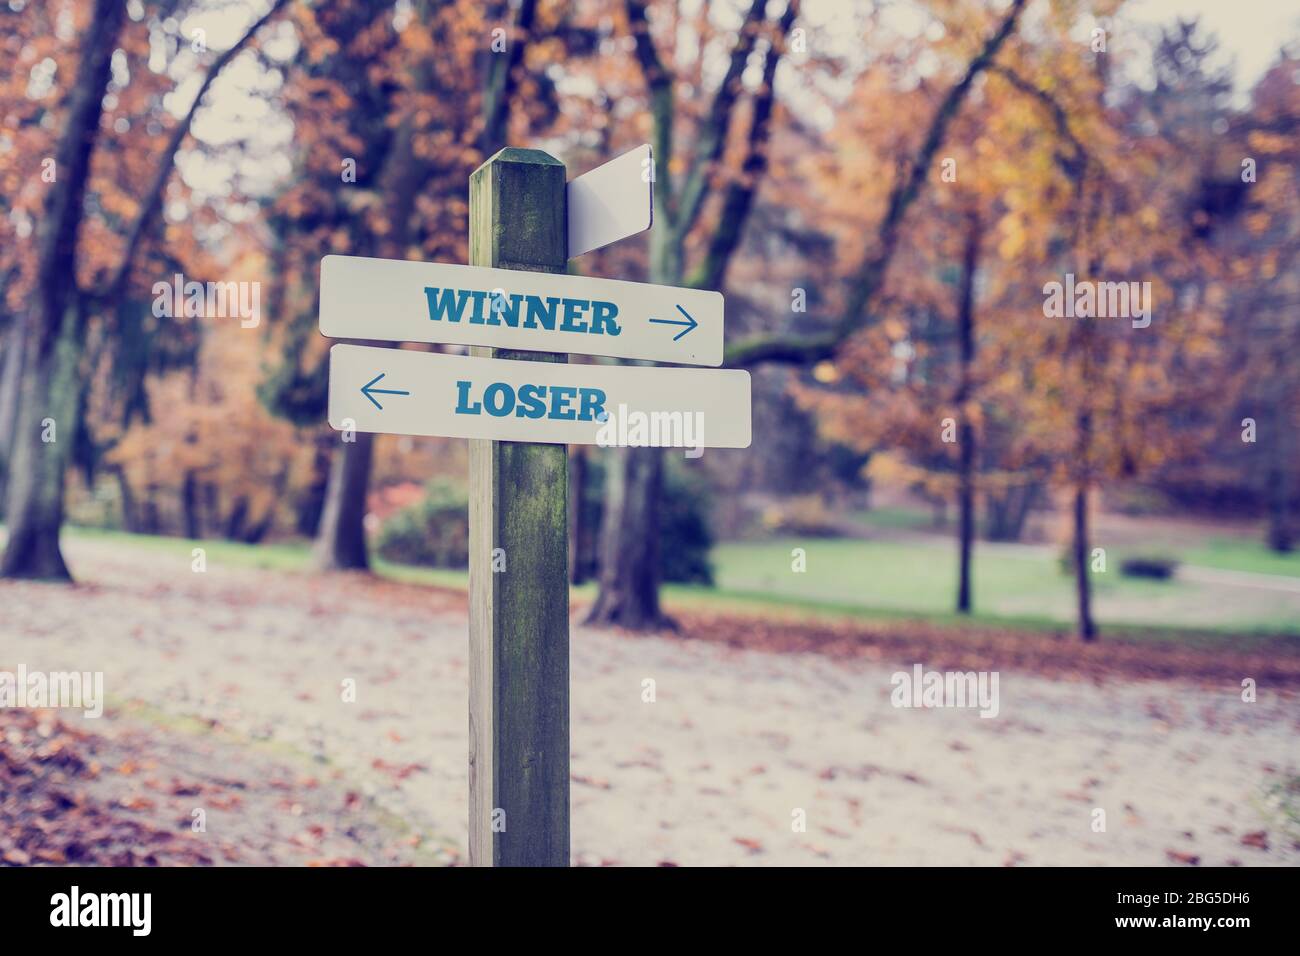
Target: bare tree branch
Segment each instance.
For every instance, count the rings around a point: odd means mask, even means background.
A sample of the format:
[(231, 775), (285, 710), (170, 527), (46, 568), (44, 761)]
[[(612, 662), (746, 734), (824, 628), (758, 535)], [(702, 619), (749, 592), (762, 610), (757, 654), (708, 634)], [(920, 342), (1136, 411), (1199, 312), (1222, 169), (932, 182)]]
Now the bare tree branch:
[(485, 84), (483, 108), (484, 124), (480, 140), (480, 152), (485, 160), (505, 146), (510, 109), (516, 84), (516, 69), (522, 61), (528, 38), (534, 23), (537, 0), (521, 0), (511, 25), (509, 50), (505, 56), (493, 55), (489, 63), (488, 77)]
[[(83, 202), (103, 107), (104, 91), (110, 72), (111, 58), (121, 26), (124, 5), (116, 0), (98, 0), (83, 43), (63, 134), (54, 157), (59, 184), (51, 191), (37, 238), (37, 307), (28, 311), (28, 321), (34, 325), (31, 345), (39, 361), (53, 348), (63, 325), (68, 294), (75, 284), (78, 237), (83, 216)], [(74, 276), (70, 286), (67, 276)]]
[(162, 152), (152, 180), (144, 195), (138, 214), (128, 232), (122, 257), (116, 270), (102, 292), (94, 297), (101, 302), (112, 301), (120, 296), (128, 279), (132, 262), (154, 217), (161, 208), (163, 191), (172, 172), (175, 156), (182, 142), (188, 134), (194, 118), (210, 85), (225, 67), (253, 38), (258, 31), (292, 0), (274, 0), (270, 9), (249, 28), (237, 42), (218, 57), (208, 71), (186, 115), (173, 130)]
[(832, 334), (811, 339), (778, 337), (741, 342), (727, 349), (724, 355), (725, 364), (733, 366), (751, 365), (758, 361), (771, 361), (789, 364), (808, 364), (831, 357), (842, 343), (868, 322), (867, 306), (882, 287), (887, 269), (896, 249), (900, 226), (907, 211), (919, 196), (935, 156), (975, 79), (991, 65), (994, 58), (1013, 32), (1028, 0), (1015, 0), (995, 31), (968, 65), (962, 77), (947, 93), (933, 117), (922, 145), (906, 171), (896, 181), (890, 193), (886, 214), (879, 227), (875, 250), (868, 255), (851, 281), (845, 308)]
[(661, 60), (650, 35), (645, 0), (625, 0), (625, 9), (630, 31), (634, 40), (634, 51), (649, 91), (650, 104), (654, 119), (655, 193), (656, 219), (662, 219), (667, 229), (675, 228), (676, 214), (673, 198), (673, 185), (669, 167), (672, 154), (674, 105), (673, 100), (673, 81)]
[(776, 70), (784, 50), (787, 37), (799, 10), (799, 0), (789, 0), (786, 9), (779, 20), (765, 56), (761, 85), (753, 100), (753, 111), (747, 142), (747, 150), (739, 178), (728, 184), (723, 196), (722, 211), (717, 225), (711, 234), (704, 257), (688, 281), (688, 285), (701, 288), (720, 288), (728, 265), (743, 235), (744, 227), (769, 164), (769, 151), (771, 118), (775, 103), (774, 79)]
[(679, 205), (677, 224), (682, 234), (689, 232), (695, 223), (704, 204), (709, 178), (724, 149), (734, 107), (740, 98), (742, 75), (755, 45), (760, 26), (763, 22), (767, 0), (753, 0), (739, 32), (724, 78), (715, 92), (707, 117), (700, 127), (696, 142), (695, 157), (683, 188)]
[(1074, 156), (1062, 159), (1063, 170), (1072, 178), (1076, 177), (1082, 172), (1082, 168), (1090, 161), (1088, 152), (1070, 128), (1068, 117), (1064, 109), (1054, 97), (1022, 77), (1012, 69), (996, 64), (989, 66), (989, 71), (1006, 79), (1014, 88), (1034, 99), (1050, 113), (1058, 133), (1072, 148)]

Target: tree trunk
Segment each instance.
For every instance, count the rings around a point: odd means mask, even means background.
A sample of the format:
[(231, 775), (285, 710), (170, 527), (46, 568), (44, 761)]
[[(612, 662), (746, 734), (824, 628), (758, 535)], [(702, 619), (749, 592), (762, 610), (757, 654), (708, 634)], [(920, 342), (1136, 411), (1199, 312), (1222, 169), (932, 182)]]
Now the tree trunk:
[(1036, 481), (1008, 487), (999, 494), (985, 491), (986, 534), (987, 540), (1003, 542), (1019, 542), (1023, 536), (1024, 526), (1040, 491), (1040, 486)]
[(343, 442), (334, 454), (326, 499), (313, 551), (313, 565), (319, 570), (369, 570), (364, 524), (367, 491), (373, 450), (373, 434), (357, 432), (353, 442)]
[[(1269, 519), (1267, 531), (1267, 545), (1270, 550), (1279, 553), (1290, 553), (1295, 545), (1295, 531), (1291, 518), (1291, 477), (1287, 467), (1291, 459), (1290, 450), (1291, 435), (1289, 425), (1288, 406), (1279, 398), (1273, 402), (1271, 419), (1281, 426), (1273, 429), (1275, 433), (1270, 442), (1270, 457), (1267, 476), (1269, 507)], [(1277, 374), (1277, 381), (1283, 381), (1281, 369)]]
[[(19, 425), (15, 432), (7, 492), (6, 517), (9, 538), (0, 565), (0, 577), (71, 580), (58, 543), (63, 517), (64, 474), (74, 430), (76, 347), (70, 334), (45, 356), (30, 355), (23, 371), (19, 401)], [(69, 319), (66, 324), (71, 331), (77, 322)]]
[[(79, 235), (92, 156), (103, 110), (104, 91), (111, 72), (111, 59), (126, 6), (121, 0), (97, 0), (85, 33), (55, 159), (58, 180), (49, 189), (35, 240), (36, 256), (35, 290), (24, 319), (27, 351), (19, 388), (19, 407), (5, 507), (9, 535), (0, 563), (0, 576), (67, 580), (71, 579), (58, 546), (63, 514), (63, 482), (68, 448), (76, 433), (76, 373), (80, 351), (82, 314), (76, 282)], [(55, 441), (44, 440), (47, 419), (54, 420)]]
[(586, 623), (622, 627), (634, 630), (651, 630), (675, 627), (673, 621), (663, 614), (659, 605), (660, 561), (658, 512), (663, 476), (663, 458), (660, 448), (613, 448), (607, 467), (606, 492), (600, 544), (599, 588), (597, 597), (586, 618)]
[(236, 499), (227, 520), (224, 538), (234, 541), (241, 540), (244, 532), (249, 506), (249, 502), (246, 496), (240, 495)]
[(973, 430), (968, 422), (963, 421), (960, 430), (960, 466), (958, 504), (959, 510), (959, 576), (956, 609), (959, 614), (970, 614), (972, 609), (972, 553), (975, 530), (974, 472), (974, 439)]
[(201, 527), (214, 529), (218, 528), (221, 509), (220, 498), (220, 487), (214, 482), (205, 482), (202, 487), (201, 501), (202, 507), (202, 517), (199, 523)]
[(129, 533), (138, 533), (139, 527), (135, 498), (124, 465), (116, 464), (111, 467), (111, 472), (115, 477), (118, 483), (123, 530)]
[(295, 526), (298, 533), (304, 535), (314, 535), (318, 529), (323, 511), (331, 465), (331, 450), (337, 440), (337, 434), (331, 430), (327, 433), (319, 433), (316, 439), (312, 465), (312, 476), (310, 484), (298, 499), (295, 509), (296, 515)]
[(971, 213), (967, 226), (958, 314), (958, 334), (960, 345), (959, 381), (957, 401), (960, 424), (959, 429), (959, 577), (956, 609), (959, 614), (970, 614), (972, 609), (972, 552), (975, 529), (974, 475), (976, 457), (975, 438), (968, 408), (972, 389), (972, 370), (975, 353), (974, 322), (974, 283), (979, 251), (980, 225), (977, 217)]
[(184, 536), (191, 540), (199, 539), (202, 535), (202, 530), (199, 518), (198, 507), (198, 485), (196, 472), (192, 469), (185, 472), (182, 487), (181, 502), (184, 527)]
[(17, 421), (21, 375), (24, 364), (24, 322), (14, 320), (4, 336), (4, 346), (0, 362), (0, 519), (3, 519), (6, 484)]
[(157, 483), (151, 483), (146, 486), (143, 500), (139, 508), (140, 520), (140, 533), (150, 535), (156, 535), (161, 533), (161, 516), (157, 501), (158, 487)]
[(1295, 547), (1294, 532), (1290, 518), (1289, 491), (1286, 470), (1280, 467), (1273, 469), (1270, 478), (1270, 518), (1268, 526), (1267, 543), (1270, 550), (1279, 553), (1290, 553)]
[(567, 510), (568, 514), (569, 557), (568, 578), (571, 585), (582, 584), (586, 577), (586, 551), (584, 546), (585, 530), (583, 519), (587, 473), (587, 451), (581, 446), (571, 446), (568, 470), (569, 481)]
[(274, 525), (276, 514), (274, 503), (272, 503), (258, 520), (249, 526), (242, 537), (243, 542), (249, 544), (259, 544), (266, 536)]
[(928, 501), (931, 511), (931, 528), (937, 531), (945, 530), (948, 525), (948, 502), (945, 498), (938, 496), (932, 496), (922, 492), (920, 496)]
[[(763, 55), (760, 92), (750, 97), (751, 110), (742, 175), (724, 187), (709, 186), (717, 162), (722, 158), (731, 126), (731, 114), (743, 87), (740, 80), (765, 22), (766, 2), (753, 0), (733, 49), (726, 73), (705, 112), (708, 119), (697, 129), (696, 153), (691, 163), (673, 152), (674, 78), (661, 60), (650, 35), (645, 2), (624, 4), (634, 43), (633, 49), (650, 92), (656, 177), (653, 195), (655, 229), (650, 234), (650, 280), (656, 284), (680, 286), (685, 275), (685, 246), (707, 198), (720, 191), (720, 211), (707, 232), (704, 252), (688, 283), (695, 288), (722, 288), (728, 264), (740, 243), (759, 186), (766, 174), (774, 97), (774, 77), (800, 4), (795, 0), (786, 4)], [(644, 447), (612, 455), (606, 480), (606, 503), (601, 532), (600, 590), (587, 622), (653, 629), (669, 623), (658, 607), (658, 588), (660, 579), (658, 509), (663, 470), (662, 450)]]
[(660, 610), (658, 591), (661, 577), (659, 511), (663, 466), (663, 449), (651, 447), (613, 448), (606, 465), (605, 498), (599, 546), (598, 595), (586, 619), (587, 624), (622, 627), (634, 630), (651, 630), (675, 626)]
[[(647, 631), (676, 625), (661, 612), (658, 593), (661, 576), (658, 521), (663, 465), (661, 448), (614, 448), (606, 461), (604, 504), (598, 549), (598, 594), (585, 623)], [(683, 243), (667, 225), (652, 234), (650, 280), (661, 285), (680, 285), (683, 268)], [(657, 187), (654, 196), (657, 216), (661, 215), (661, 194)]]
[(1077, 633), (1083, 641), (1089, 642), (1095, 639), (1097, 632), (1091, 608), (1088, 526), (1088, 498), (1086, 485), (1079, 484), (1074, 491), (1073, 524), (1074, 528), (1073, 545), (1078, 610)]

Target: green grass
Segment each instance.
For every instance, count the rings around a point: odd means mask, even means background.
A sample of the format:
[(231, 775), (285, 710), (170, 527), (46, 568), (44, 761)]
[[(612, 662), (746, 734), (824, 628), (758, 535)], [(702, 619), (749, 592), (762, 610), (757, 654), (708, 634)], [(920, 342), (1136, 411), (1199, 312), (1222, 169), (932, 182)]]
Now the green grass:
[[(891, 541), (841, 539), (815, 540), (789, 538), (768, 541), (724, 544), (714, 550), (718, 586), (724, 590), (765, 593), (820, 602), (825, 601), (933, 614), (951, 611), (956, 586), (957, 560), (955, 544), (946, 540)], [(992, 608), (1009, 603), (1020, 603), (1027, 595), (1041, 599), (1043, 610), (1036, 615), (1053, 619), (1046, 606), (1071, 598), (1074, 584), (1054, 558), (997, 554), (976, 544), (974, 560), (975, 605)], [(1131, 580), (1116, 575), (1094, 575), (1095, 594), (1101, 595), (1120, 592), (1140, 597), (1169, 592), (1170, 584)], [(792, 550), (803, 547), (807, 556), (807, 572), (792, 572)]]
[(1212, 537), (1199, 547), (1172, 552), (1185, 563), (1218, 569), (1287, 576), (1300, 577), (1300, 550), (1286, 555), (1271, 551), (1259, 540), (1230, 537)]
[[(728, 543), (714, 549), (717, 588), (669, 585), (663, 589), (667, 609), (845, 618), (876, 622), (912, 620), (959, 628), (975, 623), (1019, 630), (1069, 630), (1074, 616), (1073, 583), (1052, 556), (1011, 555), (977, 546), (975, 560), (975, 614), (968, 618), (952, 612), (956, 570), (953, 543), (938, 538), (898, 541), (787, 538), (760, 542)], [(1300, 599), (1283, 596), (1271, 604), (1246, 589), (1215, 590), (1184, 582), (1160, 582), (1122, 578), (1114, 568), (1093, 578), (1099, 619), (1110, 634), (1119, 628), (1144, 640), (1172, 638), (1213, 644), (1229, 632), (1244, 642), (1247, 635), (1298, 634)], [(71, 538), (179, 553), (187, 561), (192, 547), (205, 547), (209, 567), (223, 564), (301, 573), (309, 570), (309, 544), (301, 542), (258, 545), (145, 536), (90, 529), (68, 529)], [(382, 576), (403, 582), (464, 590), (469, 579), (466, 571), (402, 566), (377, 559), (374, 570)], [(798, 546), (806, 549), (807, 572), (793, 572), (791, 551)], [(590, 599), (596, 590), (589, 584), (573, 589), (574, 599)], [(1237, 607), (1223, 593), (1243, 595)]]
[[(714, 550), (717, 584), (720, 592), (786, 602), (855, 608), (951, 621), (957, 574), (956, 551), (953, 541), (937, 537), (911, 540), (786, 539), (724, 544)], [(1300, 625), (1300, 596), (1182, 582), (1125, 578), (1118, 573), (1118, 555), (1111, 555), (1108, 571), (1091, 575), (1098, 619), (1105, 623), (1269, 633), (1295, 633)], [(976, 544), (974, 560), (974, 619), (998, 624), (1017, 621), (1058, 628), (1074, 620), (1075, 602), (1073, 578), (1063, 573), (1054, 553), (1010, 553)], [(807, 572), (792, 572), (792, 549), (804, 548), (807, 558)]]
[(305, 542), (282, 542), (254, 545), (217, 539), (193, 540), (182, 538), (135, 534), (98, 528), (70, 527), (64, 529), (63, 535), (72, 539), (110, 543), (162, 552), (182, 552), (188, 555), (193, 548), (200, 547), (205, 550), (205, 560), (210, 564), (224, 562), (239, 566), (284, 571), (299, 571), (308, 568), (310, 545)]
[(851, 516), (853, 521), (866, 527), (891, 530), (910, 530), (927, 531), (933, 529), (933, 515), (929, 512), (911, 508), (892, 507), (890, 508), (878, 508), (856, 513)]

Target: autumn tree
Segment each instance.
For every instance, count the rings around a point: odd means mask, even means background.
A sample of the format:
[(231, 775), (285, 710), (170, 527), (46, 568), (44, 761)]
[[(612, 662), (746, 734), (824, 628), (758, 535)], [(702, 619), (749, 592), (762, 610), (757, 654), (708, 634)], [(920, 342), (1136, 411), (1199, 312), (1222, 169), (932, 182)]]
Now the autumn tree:
[[(272, 207), (277, 302), (285, 315), (276, 348), (284, 356), (261, 392), (269, 407), (301, 425), (324, 420), (327, 380), (326, 345), (317, 332), (319, 261), (327, 253), (448, 261), (462, 261), (466, 239), (468, 175), (486, 156), (502, 146), (518, 82), (537, 82), (523, 75), (523, 55), (535, 24), (536, 4), (528, 0), (508, 10), (464, 2), (418, 2), (409, 16), (401, 17), (392, 0), (372, 0), (343, 7), (303, 11), (298, 19), (302, 44), (298, 82), (288, 102), (300, 145), (294, 179)], [(325, 439), (334, 445), (313, 552), (316, 566), (328, 569), (365, 569), (369, 565), (364, 524), (375, 435), (357, 433)]]
[[(1152, 190), (1151, 184), (1169, 158), (1168, 144), (1142, 143), (1123, 113), (1103, 104), (1104, 69), (1066, 36), (1073, 20), (1066, 9), (1032, 45), (1022, 45), (1002, 62), (985, 64), (988, 75), (971, 116), (981, 127), (958, 138), (973, 147), (946, 161), (989, 199), (970, 199), (950, 231), (920, 222), (910, 235), (896, 238), (896, 257), (907, 261), (907, 282), (881, 286), (875, 311), (886, 320), (862, 331), (836, 350), (833, 341), (790, 342), (780, 347), (802, 356), (836, 355), (828, 382), (847, 373), (858, 386), (813, 399), (828, 427), (867, 446), (881, 442), (907, 448), (913, 464), (929, 476), (955, 470), (957, 479), (947, 486), (960, 502), (958, 610), (968, 610), (977, 428), (997, 408), (1017, 418), (1019, 432), (1005, 460), (990, 463), (1002, 475), (1029, 461), (1069, 490), (1080, 635), (1089, 640), (1097, 633), (1091, 610), (1089, 499), (1101, 480), (1132, 477), (1175, 454), (1184, 437), (1176, 410), (1204, 393), (1204, 373), (1217, 317), (1182, 294), (1199, 272), (1180, 211), (1181, 192)], [(1042, 302), (1051, 280), (1068, 276), (1088, 285), (1113, 274), (1128, 292), (1136, 276), (1139, 296), (1153, 287), (1162, 302), (1161, 325), (1154, 331), (1129, 318), (1063, 320), (1063, 314), (1048, 315)], [(972, 281), (982, 245), (990, 247), (983, 294), (999, 320), (981, 339), (982, 371), (975, 362)], [(956, 294), (934, 297), (932, 278), (950, 269)], [(935, 312), (952, 314), (956, 335), (929, 332)], [(941, 451), (940, 434), (956, 448), (952, 458)], [(972, 406), (972, 389), (978, 381), (984, 400)], [(936, 365), (950, 355), (951, 375)], [(868, 393), (865, 413), (854, 391)], [(887, 112), (914, 114), (915, 106)], [(928, 205), (942, 208), (941, 193)]]
[[(993, 80), (1034, 106), (1044, 125), (1038, 163), (1031, 152), (1021, 160), (1040, 174), (1026, 177), (1004, 197), (1013, 214), (1004, 220), (1003, 253), (1011, 255), (1022, 278), (1024, 306), (1015, 313), (1016, 345), (1027, 374), (1016, 383), (1026, 439), (1052, 456), (1054, 477), (1068, 495), (1071, 531), (1070, 558), (1076, 585), (1078, 634), (1087, 642), (1098, 634), (1092, 607), (1092, 574), (1108, 572), (1104, 550), (1094, 553), (1090, 522), (1093, 499), (1103, 483), (1131, 479), (1180, 454), (1186, 438), (1179, 412), (1187, 403), (1208, 400), (1221, 316), (1193, 293), (1201, 267), (1180, 189), (1157, 189), (1176, 153), (1172, 143), (1141, 137), (1129, 111), (1106, 104), (1107, 71), (1102, 52), (1072, 55), (1062, 24), (1058, 51), (1043, 43), (1016, 63), (995, 70)], [(1063, 309), (1067, 286), (1073, 301)]]
[[(0, 576), (64, 579), (70, 577), (59, 546), (69, 439), (77, 434), (86, 330), (124, 290), (137, 250), (154, 225), (176, 152), (212, 79), (288, 1), (277, 0), (229, 50), (214, 56), (202, 79), (191, 110), (168, 132), (160, 154), (147, 161), (155, 172), (144, 178), (144, 192), (125, 205), (112, 203), (112, 189), (101, 189), (97, 149), (109, 138), (130, 130), (131, 93), (150, 88), (151, 80), (133, 86), (133, 77), (115, 61), (127, 22), (127, 4), (118, 0), (98, 0), (91, 6), (63, 5), (30, 13), (35, 19), (53, 13), (55, 37), (79, 36), (75, 74), (57, 114), (61, 133), (47, 167), (52, 170), (30, 249), (30, 280), (13, 284), (18, 289), (29, 287), (22, 325), (11, 455), (7, 464), (6, 515), (8, 538), (0, 566)], [(103, 225), (108, 241), (89, 245), (85, 234), (96, 225)], [(87, 223), (86, 211), (92, 195), (103, 214), (96, 223)], [(132, 24), (126, 44), (147, 42), (147, 36)], [(11, 116), (29, 109), (19, 98), (10, 101)], [(37, 46), (23, 47), (22, 59), (35, 60)], [(29, 34), (39, 34), (39, 25), (33, 20)], [(28, 250), (19, 249), (20, 269)], [(111, 135), (103, 121), (112, 118)]]
[[(1300, 533), (1296, 510), (1300, 489), (1300, 376), (1294, 357), (1300, 344), (1296, 305), (1300, 300), (1300, 205), (1294, 185), (1300, 173), (1297, 133), (1300, 129), (1300, 90), (1293, 81), (1298, 59), (1284, 54), (1256, 85), (1248, 112), (1230, 117), (1221, 105), (1216, 111), (1221, 125), (1199, 130), (1207, 140), (1204, 167), (1198, 171), (1194, 224), (1213, 254), (1201, 276), (1200, 295), (1224, 308), (1225, 368), (1218, 400), (1199, 412), (1213, 419), (1213, 442), (1205, 452), (1205, 464), (1221, 474), (1218, 482), (1246, 490), (1265, 519), (1265, 544), (1279, 554), (1294, 550)], [(1165, 38), (1167, 61), (1178, 66), (1182, 87), (1212, 85), (1218, 77), (1204, 74), (1203, 60), (1213, 51), (1185, 28)], [(1216, 131), (1227, 125), (1227, 136)]]
[[(1024, 109), (993, 94), (984, 82), (952, 122), (950, 139), (913, 214), (912, 225), (898, 240), (891, 270), (876, 299), (876, 322), (841, 345), (834, 360), (818, 364), (811, 383), (796, 382), (792, 388), (800, 403), (814, 412), (823, 434), (871, 456), (869, 470), (872, 478), (904, 484), (932, 502), (956, 501), (958, 518), (956, 611), (969, 614), (973, 606), (972, 555), (977, 523), (977, 492), (991, 501), (1029, 480), (1023, 459), (1015, 460), (989, 397), (992, 382), (1006, 372), (1005, 355), (996, 346), (1003, 338), (999, 327), (985, 328), (978, 315), (1000, 316), (1009, 305), (998, 283), (996, 240), (1000, 221), (1007, 211), (1001, 198), (1010, 181), (1023, 176), (1023, 166), (1002, 160), (1022, 153), (991, 138), (1000, 125), (999, 111)], [(923, 82), (911, 89), (872, 88), (869, 96), (881, 108), (854, 118), (834, 135), (839, 154), (867, 155), (870, 166), (897, 166), (917, 148), (918, 131), (906, 129), (906, 117), (933, 111), (942, 90)], [(882, 199), (888, 188), (863, 174), (857, 177), (833, 176), (827, 180), (828, 205), (847, 187)], [(841, 229), (854, 229), (853, 216), (845, 212), (836, 217)]]
[[(751, 0), (733, 37), (712, 35), (707, 5), (691, 23), (682, 23), (682, 14), (659, 6), (654, 17), (645, 1), (626, 0), (623, 11), (650, 106), (654, 158), (654, 228), (651, 237), (649, 280), (660, 285), (721, 288), (730, 260), (735, 253), (768, 166), (768, 147), (776, 103), (775, 78), (800, 6), (791, 0), (769, 18), (767, 0)], [(669, 624), (659, 605), (660, 559), (658, 547), (658, 517), (663, 485), (663, 453), (653, 448), (614, 449), (608, 464), (599, 551), (598, 593), (586, 619), (591, 623), (646, 629)], [(679, 29), (690, 29), (702, 46), (727, 45), (725, 72), (702, 105), (682, 97), (680, 85), (688, 79), (696, 90), (705, 84), (702, 55), (676, 62), (670, 55)], [(757, 80), (747, 88), (743, 77), (752, 57), (758, 57)]]

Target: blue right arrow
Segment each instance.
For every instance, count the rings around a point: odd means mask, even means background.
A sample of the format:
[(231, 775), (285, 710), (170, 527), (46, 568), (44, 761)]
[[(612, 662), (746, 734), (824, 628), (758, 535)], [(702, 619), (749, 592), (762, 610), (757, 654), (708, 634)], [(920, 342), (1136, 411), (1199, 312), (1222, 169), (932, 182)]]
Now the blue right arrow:
[(683, 326), (683, 330), (673, 337), (673, 341), (676, 341), (697, 327), (699, 323), (681, 306), (677, 304), (676, 308), (685, 317), (686, 321), (665, 319), (649, 319), (650, 323), (666, 324)]
[(403, 395), (409, 395), (410, 391), (382, 389), (372, 387), (385, 377), (386, 373), (381, 373), (365, 385), (361, 386), (361, 393), (374, 404), (377, 409), (382, 410), (383, 406), (374, 398), (374, 394)]

